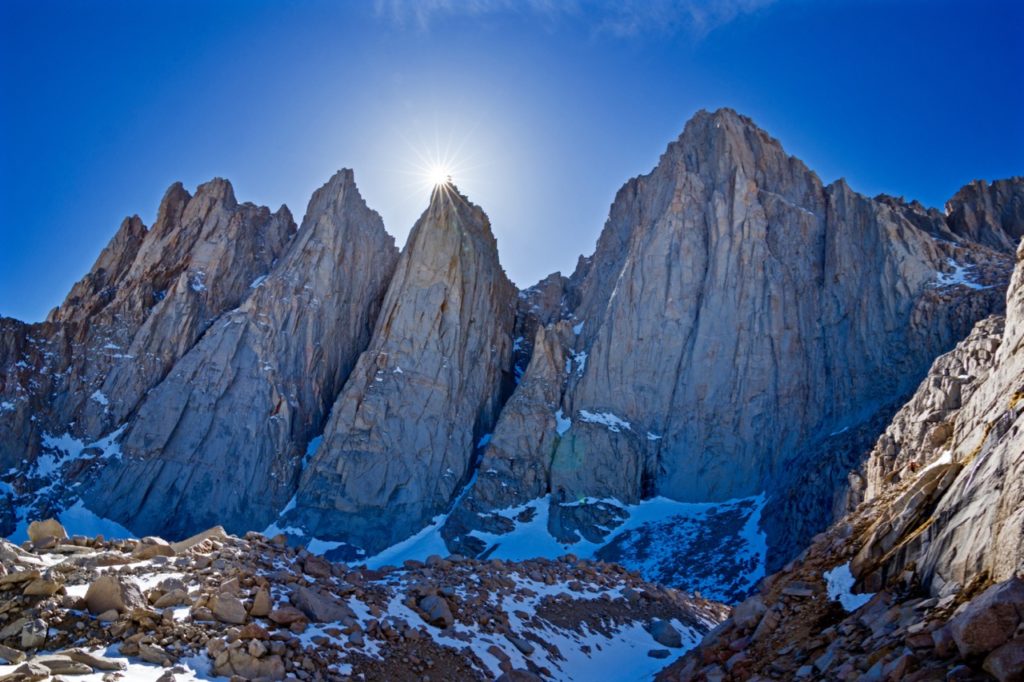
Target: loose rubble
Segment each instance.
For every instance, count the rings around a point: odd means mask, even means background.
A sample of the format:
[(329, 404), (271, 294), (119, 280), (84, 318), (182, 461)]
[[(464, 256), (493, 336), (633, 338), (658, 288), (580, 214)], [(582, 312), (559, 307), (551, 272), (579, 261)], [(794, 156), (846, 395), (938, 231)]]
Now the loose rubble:
[[(286, 543), (284, 535), (269, 539), (253, 532), (241, 539), (216, 528), (179, 543), (62, 536), (51, 531), (20, 547), (0, 539), (0, 660), (0, 681), (22, 682), (97, 672), (105, 682), (121, 679), (188, 680), (213, 676), (255, 680), (491, 680), (580, 679), (579, 672), (626, 664), (651, 674), (686, 651), (727, 614), (727, 607), (645, 582), (617, 564), (579, 560), (575, 556), (519, 562), (481, 561), (454, 555), (373, 570), (332, 562)], [(43, 579), (56, 586), (52, 591), (29, 589)]]

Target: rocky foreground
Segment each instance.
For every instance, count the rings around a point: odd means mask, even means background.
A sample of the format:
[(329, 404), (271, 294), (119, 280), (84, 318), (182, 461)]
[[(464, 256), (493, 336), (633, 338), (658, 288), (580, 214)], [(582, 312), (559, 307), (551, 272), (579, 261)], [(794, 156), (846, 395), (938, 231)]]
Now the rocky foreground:
[(572, 556), (512, 563), (439, 556), (375, 570), (335, 563), (286, 544), (283, 535), (270, 539), (254, 533), (238, 539), (217, 527), (176, 544), (151, 537), (139, 541), (67, 536), (59, 522), (33, 522), (29, 540), (22, 547), (0, 540), (0, 657), (10, 664), (0, 667), (0, 680), (26, 682), (67, 675), (93, 675), (90, 679), (188, 680), (213, 675), (252, 680), (475, 680), (598, 679), (614, 669), (642, 680), (691, 647), (729, 612), (724, 606), (650, 584), (615, 564), (581, 561)]

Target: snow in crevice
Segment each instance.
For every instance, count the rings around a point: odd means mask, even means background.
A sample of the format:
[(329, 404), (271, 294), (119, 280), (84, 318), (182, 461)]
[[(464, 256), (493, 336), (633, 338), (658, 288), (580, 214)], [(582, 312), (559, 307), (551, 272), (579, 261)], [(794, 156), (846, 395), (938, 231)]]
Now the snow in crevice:
[(959, 285), (974, 290), (982, 290), (990, 288), (977, 282), (971, 278), (971, 272), (977, 268), (973, 265), (962, 265), (952, 258), (947, 258), (947, 265), (953, 269), (952, 273), (942, 272), (936, 272), (937, 287), (950, 287)]
[(849, 563), (836, 567), (824, 574), (829, 599), (840, 603), (846, 611), (854, 611), (868, 602), (875, 595), (871, 594), (855, 594), (851, 591), (855, 583), (855, 579), (851, 572)]
[(556, 422), (556, 431), (559, 437), (563, 436), (571, 427), (572, 423), (570, 419), (565, 416), (562, 409), (558, 409), (554, 414)]
[(603, 425), (613, 432), (620, 433), (623, 429), (627, 430), (631, 430), (631, 423), (610, 412), (592, 412), (585, 410), (579, 410), (580, 419), (584, 422)]

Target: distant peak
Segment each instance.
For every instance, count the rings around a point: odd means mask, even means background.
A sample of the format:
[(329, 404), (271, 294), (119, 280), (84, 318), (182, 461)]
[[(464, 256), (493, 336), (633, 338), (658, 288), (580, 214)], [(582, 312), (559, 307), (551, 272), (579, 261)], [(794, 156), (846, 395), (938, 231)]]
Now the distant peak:
[(218, 200), (229, 206), (235, 206), (237, 202), (233, 188), (231, 184), (227, 179), (216, 177), (209, 181), (198, 186), (196, 192), (196, 197), (203, 196), (217, 201)]

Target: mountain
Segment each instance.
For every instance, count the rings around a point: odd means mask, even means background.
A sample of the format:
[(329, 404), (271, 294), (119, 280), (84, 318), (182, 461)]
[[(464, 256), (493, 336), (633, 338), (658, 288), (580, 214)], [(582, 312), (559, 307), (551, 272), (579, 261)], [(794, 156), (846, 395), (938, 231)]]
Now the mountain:
[(661, 680), (745, 680), (760, 676), (835, 679), (979, 679), (1018, 680), (1024, 673), (1024, 641), (1018, 624), (1024, 621), (1024, 470), (1024, 239), (1016, 252), (1017, 266), (1007, 295), (1006, 314), (980, 320), (966, 339), (934, 362), (923, 382), (876, 443), (862, 469), (855, 474), (858, 503), (779, 572), (763, 581), (759, 593), (740, 605), (694, 652), (659, 675)]
[(890, 196), (862, 197), (840, 180), (828, 186), (749, 119), (725, 109), (696, 114), (649, 174), (631, 180), (617, 193), (595, 250), (568, 278), (557, 273), (519, 292), (503, 273), (489, 219), (451, 184), (438, 186), (401, 253), (358, 193), (351, 171), (341, 171), (313, 195), (299, 229), (288, 211), (238, 204), (227, 181), (213, 180), (190, 195), (178, 184), (169, 188), (152, 229), (130, 217), (62, 306), (36, 326), (0, 318), (0, 524), (5, 535), (24, 537), (29, 520), (52, 515), (115, 521), (136, 534), (179, 538), (219, 523), (232, 533), (279, 532), (335, 559), (398, 563), (432, 553), (508, 559), (564, 553), (620, 561), (652, 578), (734, 602), (746, 596), (766, 572), (780, 568), (885, 475), (859, 471), (873, 446), (939, 355), (968, 335), (975, 322), (1001, 310), (1021, 230), (1022, 178), (968, 185), (941, 212)]
[(94, 512), (132, 527), (137, 534), (161, 533), (179, 536), (220, 523), (236, 529), (267, 526), (294, 493), (307, 443), (320, 431), (337, 393), (346, 382), (367, 342), (398, 253), (378, 214), (367, 207), (356, 188), (352, 171), (341, 171), (312, 196), (302, 225), (275, 267), (267, 274), (249, 281), (249, 294), (240, 306), (223, 314), (212, 328), (176, 363), (172, 372), (148, 392), (120, 440), (121, 456), (107, 460), (86, 493)]
[(286, 516), (317, 537), (340, 540), (361, 551), (375, 553), (415, 533), (446, 508), (471, 477), (476, 443), (495, 423), (509, 377), (515, 290), (498, 262), (497, 246), (485, 213), (450, 185), (434, 189), (429, 208), (415, 225), (393, 275), (368, 347), (360, 356), (353, 374), (336, 400), (319, 445), (299, 483), (294, 512)]
[(164, 195), (155, 224), (148, 230), (136, 215), (125, 220), (89, 273), (73, 287), (63, 304), (51, 312), (45, 323), (30, 325), (3, 319), (0, 394), (9, 406), (0, 419), (0, 468), (14, 467), (39, 455), (46, 435), (68, 434), (91, 441), (121, 425), (137, 408), (145, 393), (155, 386), (221, 314), (240, 305), (254, 279), (266, 275), (296, 230), (286, 206), (272, 214), (267, 208), (237, 203), (230, 182), (218, 178), (199, 187), (193, 197), (177, 182)]
[[(593, 257), (582, 259), (561, 297), (569, 307), (534, 337), (534, 354), (484, 454), (480, 479), (469, 492), (448, 533), (464, 551), (484, 551), (473, 530), (494, 530), (487, 514), (550, 493), (549, 531), (563, 541), (603, 539), (624, 514), (620, 506), (658, 495), (689, 502), (719, 501), (768, 492), (764, 523), (770, 542), (770, 564), (779, 566), (831, 517), (834, 497), (901, 401), (911, 392), (935, 357), (965, 335), (977, 319), (1000, 307), (1010, 261), (1007, 254), (964, 239), (966, 223), (886, 197), (873, 200), (854, 193), (842, 180), (828, 186), (748, 119), (726, 110), (695, 116), (649, 174), (630, 181), (617, 195)], [(1012, 210), (986, 212), (991, 235), (1009, 236), (1019, 228)], [(1020, 201), (1022, 183), (1018, 179), (985, 201)]]

